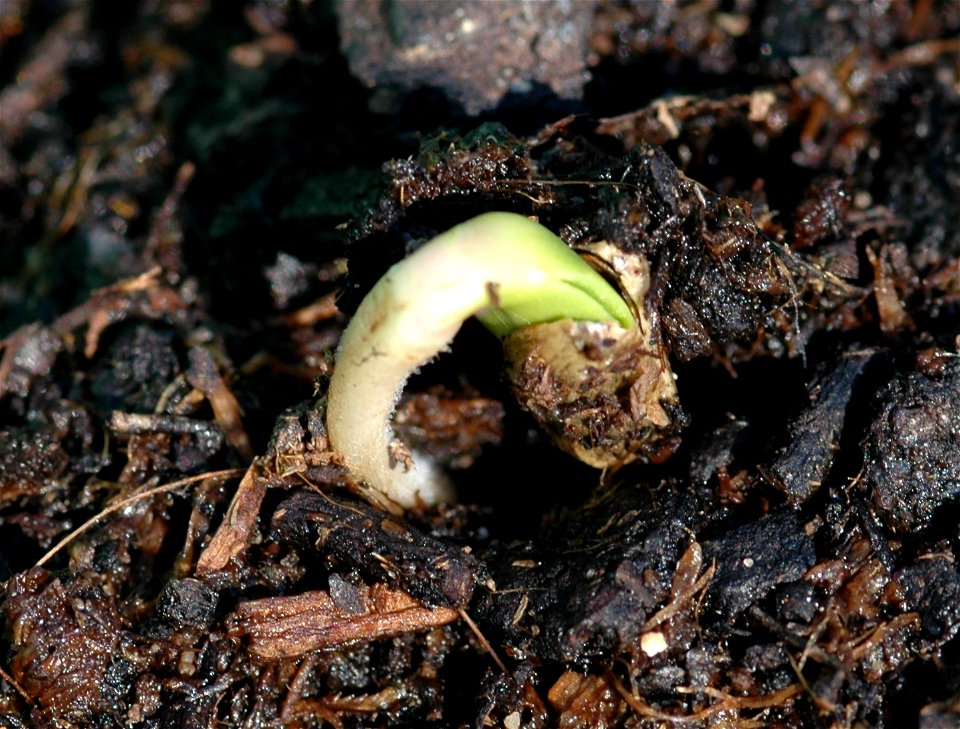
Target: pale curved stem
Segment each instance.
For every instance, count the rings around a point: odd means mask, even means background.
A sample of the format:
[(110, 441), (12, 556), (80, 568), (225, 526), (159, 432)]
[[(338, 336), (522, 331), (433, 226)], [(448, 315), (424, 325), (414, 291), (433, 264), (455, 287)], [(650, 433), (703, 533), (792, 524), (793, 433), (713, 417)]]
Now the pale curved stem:
[(617, 321), (628, 327), (634, 324), (629, 308), (610, 285), (552, 232), (517, 213), (486, 213), (442, 233), (388, 270), (364, 299), (342, 337), (328, 393), (327, 424), (331, 446), (341, 454), (354, 476), (404, 507), (450, 499), (454, 495), (436, 466), (429, 459), (417, 457), (408, 469), (391, 457), (392, 415), (409, 375), (447, 347), (465, 320), (476, 314), (489, 329), (502, 336), (522, 326), (562, 319)]

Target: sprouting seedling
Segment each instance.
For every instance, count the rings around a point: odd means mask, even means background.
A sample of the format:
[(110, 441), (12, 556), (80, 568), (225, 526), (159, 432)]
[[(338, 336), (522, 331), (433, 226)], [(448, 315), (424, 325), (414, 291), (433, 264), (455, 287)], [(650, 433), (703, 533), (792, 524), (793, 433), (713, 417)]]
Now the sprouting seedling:
[(343, 335), (328, 393), (327, 424), (331, 446), (344, 458), (354, 477), (402, 506), (437, 503), (453, 496), (446, 480), (429, 459), (414, 457), (395, 441), (391, 425), (392, 414), (409, 376), (448, 346), (465, 320), (474, 316), (500, 338), (527, 326), (563, 320), (610, 322), (628, 329), (636, 324), (629, 306), (611, 286), (550, 230), (515, 213), (495, 212), (483, 214), (444, 232), (389, 269), (366, 296)]

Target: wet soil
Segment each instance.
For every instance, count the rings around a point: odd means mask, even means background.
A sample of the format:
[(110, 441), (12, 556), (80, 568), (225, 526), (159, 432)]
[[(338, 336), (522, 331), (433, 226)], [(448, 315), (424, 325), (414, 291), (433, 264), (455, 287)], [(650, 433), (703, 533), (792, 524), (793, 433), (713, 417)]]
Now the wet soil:
[[(13, 0), (0, 6), (0, 726), (20, 727), (922, 727), (957, 727), (960, 715), (960, 5), (919, 0), (884, 4), (809, 0), (561, 3), (287, 2), (98, 3), (81, 0)], [(449, 351), (411, 380), (397, 413), (399, 437), (447, 467), (461, 501), (402, 513), (360, 488), (326, 440), (324, 397), (339, 336), (363, 296), (389, 266), (442, 230), (489, 209), (534, 215), (618, 284), (618, 273), (591, 254), (601, 242), (648, 266), (648, 346), (675, 373), (677, 397), (657, 413), (657, 428), (637, 436), (637, 403), (624, 391), (598, 401), (515, 398), (496, 339), (468, 322)], [(572, 422), (593, 424), (580, 449), (617, 437), (628, 443), (605, 471), (582, 465), (551, 441)]]

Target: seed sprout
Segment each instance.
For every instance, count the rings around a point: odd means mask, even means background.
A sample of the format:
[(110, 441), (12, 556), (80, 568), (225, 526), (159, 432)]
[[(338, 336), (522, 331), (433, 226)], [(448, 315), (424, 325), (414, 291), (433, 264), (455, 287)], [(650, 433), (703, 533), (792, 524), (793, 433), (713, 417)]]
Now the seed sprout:
[(363, 300), (341, 339), (327, 400), (327, 424), (331, 447), (340, 453), (354, 478), (405, 508), (453, 499), (453, 491), (443, 472), (428, 458), (411, 452), (395, 438), (391, 423), (396, 404), (410, 375), (447, 347), (465, 320), (474, 316), (501, 339), (516, 331), (534, 325), (564, 320), (608, 323), (626, 331), (635, 327), (634, 314), (619, 293), (559, 238), (536, 222), (515, 213), (494, 212), (483, 214), (442, 233), (390, 268)]

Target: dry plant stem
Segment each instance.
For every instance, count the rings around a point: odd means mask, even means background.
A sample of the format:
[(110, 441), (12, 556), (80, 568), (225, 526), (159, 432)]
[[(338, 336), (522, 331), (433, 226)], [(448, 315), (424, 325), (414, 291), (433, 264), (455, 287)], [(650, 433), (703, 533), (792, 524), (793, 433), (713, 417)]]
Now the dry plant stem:
[(550, 231), (524, 217), (510, 213), (486, 213), (446, 231), (391, 268), (364, 299), (343, 336), (328, 394), (327, 421), (331, 446), (342, 455), (355, 477), (405, 507), (452, 499), (453, 493), (439, 470), (426, 457), (413, 458), (394, 442), (390, 422), (398, 399), (410, 374), (447, 347), (465, 320), (475, 315), (499, 337), (525, 325), (565, 319), (620, 322), (626, 328), (634, 324), (629, 308), (611, 286)]
[(107, 516), (123, 509), (131, 503), (202, 481), (207, 480), (236, 477), (243, 473), (242, 469), (226, 469), (219, 471), (213, 471), (189, 477), (142, 491), (125, 498), (103, 509), (71, 532), (62, 539), (53, 547), (36, 563), (34, 567), (41, 567), (62, 549), (75, 539)]
[(32, 706), (34, 702), (31, 697), (16, 681), (7, 671), (0, 667), (0, 679), (9, 683), (26, 702), (28, 705)]

